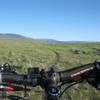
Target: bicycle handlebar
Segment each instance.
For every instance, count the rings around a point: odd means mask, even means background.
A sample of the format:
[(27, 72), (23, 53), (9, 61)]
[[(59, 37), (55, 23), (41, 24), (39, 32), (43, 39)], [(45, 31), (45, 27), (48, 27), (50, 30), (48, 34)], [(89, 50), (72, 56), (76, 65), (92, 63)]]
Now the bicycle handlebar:
[[(85, 79), (89, 78), (86, 76), (91, 72), (95, 72), (95, 69), (98, 68), (98, 64), (100, 67), (100, 62), (96, 62), (94, 63), (93, 63), (82, 65), (81, 66), (70, 69), (63, 71), (61, 71), (57, 72), (52, 69), (48, 71), (43, 70), (39, 71), (38, 70), (38, 75), (36, 72), (35, 75), (33, 71), (33, 73), (31, 72), (32, 75), (30, 77), (29, 73), (25, 75), (18, 74), (7, 72), (6, 71), (0, 72), (0, 82), (6, 82), (20, 84), (26, 84), (32, 86), (30, 85), (36, 86), (34, 85), (39, 85), (40, 80), (42, 81), (44, 79), (49, 79), (54, 80), (59, 83), (60, 82), (67, 82), (78, 81), (76, 77), (80, 76), (80, 78)], [(34, 70), (34, 68), (32, 69), (31, 67), (31, 70)]]
[[(94, 71), (95, 66), (94, 63), (89, 63), (91, 64), (88, 64), (77, 67), (67, 70), (59, 72), (60, 76), (60, 81), (63, 82), (64, 81), (69, 82), (72, 81), (70, 82), (74, 81), (77, 81), (81, 79), (85, 79), (86, 78), (85, 75), (92, 71)], [(79, 78), (79, 76), (80, 76), (80, 77)], [(88, 78), (88, 77), (87, 76), (87, 78)]]
[[(0, 83), (12, 83), (22, 85), (27, 85), (35, 87), (35, 86), (39, 85), (44, 89), (45, 89), (47, 97), (47, 100), (58, 100), (60, 99), (54, 98), (58, 96), (60, 92), (59, 91), (58, 84), (61, 83), (65, 82), (66, 83), (70, 83), (79, 81), (84, 80), (86, 80), (95, 87), (96, 87), (97, 83), (96, 83), (97, 81), (99, 85), (100, 83), (100, 78), (99, 80), (100, 72), (100, 62), (96, 62), (88, 64), (87, 64), (77, 67), (67, 70), (63, 71), (57, 71), (59, 72), (55, 71), (52, 67), (51, 70), (47, 71), (46, 72), (43, 68), (40, 72), (38, 68), (30, 68), (28, 72), (28, 74), (24, 75), (18, 74), (11, 71), (5, 70), (7, 71), (3, 70), (3, 72), (1, 69), (0, 76)], [(95, 78), (94, 81), (89, 81), (88, 79), (91, 78)]]
[[(36, 79), (33, 80), (28, 78), (27, 75), (13, 74), (14, 73), (9, 74), (11, 73), (0, 73), (0, 75), (1, 79), (0, 80), (1, 80), (0, 83), (7, 83), (5, 82), (10, 83), (12, 83), (21, 85), (25, 85), (32, 86), (36, 84), (37, 84), (36, 81)], [(34, 81), (34, 82), (33, 83), (33, 81)]]

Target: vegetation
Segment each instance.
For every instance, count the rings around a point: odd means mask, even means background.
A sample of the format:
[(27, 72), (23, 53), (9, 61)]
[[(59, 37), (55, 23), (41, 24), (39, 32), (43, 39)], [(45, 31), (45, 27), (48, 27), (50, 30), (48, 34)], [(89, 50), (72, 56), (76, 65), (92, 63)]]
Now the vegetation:
[[(48, 44), (44, 42), (40, 42), (36, 40), (20, 38), (21, 39), (15, 38), (7, 38), (2, 37), (1, 39), (0, 37), (0, 62), (1, 64), (6, 62), (14, 65), (18, 66), (17, 68), (18, 72), (25, 73), (28, 67), (35, 67), (46, 68), (46, 69), (53, 66), (59, 70), (61, 69), (62, 70), (77, 66), (81, 64), (83, 64), (95, 61), (96, 59), (100, 59), (100, 43), (81, 43), (75, 44), (71, 43), (67, 44), (68, 43), (62, 44)], [(75, 86), (68, 90), (68, 91), (73, 99), (74, 100), (100, 100), (100, 95), (99, 91), (96, 90), (90, 86), (86, 83), (82, 83), (82, 84), (75, 85)], [(36, 95), (34, 91), (29, 94), (30, 96), (30, 98), (34, 98), (34, 100), (38, 100), (39, 97), (38, 92)], [(66, 99), (62, 99), (64, 100)], [(38, 99), (35, 99), (36, 98)]]

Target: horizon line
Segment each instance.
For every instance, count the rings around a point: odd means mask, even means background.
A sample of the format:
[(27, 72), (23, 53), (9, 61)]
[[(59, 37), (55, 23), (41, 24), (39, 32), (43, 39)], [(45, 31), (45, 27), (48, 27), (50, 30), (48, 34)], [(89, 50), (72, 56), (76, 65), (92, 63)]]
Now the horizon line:
[(61, 42), (100, 42), (100, 41), (94, 40), (62, 40), (54, 38), (44, 38), (46, 37), (42, 38), (38, 37), (33, 37), (28, 35), (28, 36), (23, 34), (22, 32), (22, 34), (16, 33), (12, 33), (10, 32), (6, 33), (8, 32), (3, 33), (5, 32), (0, 32), (0, 34), (5, 35), (10, 34), (15, 35), (13, 34), (21, 36), (28, 38), (35, 39), (36, 39), (40, 40), (38, 39), (43, 40), (53, 40)]

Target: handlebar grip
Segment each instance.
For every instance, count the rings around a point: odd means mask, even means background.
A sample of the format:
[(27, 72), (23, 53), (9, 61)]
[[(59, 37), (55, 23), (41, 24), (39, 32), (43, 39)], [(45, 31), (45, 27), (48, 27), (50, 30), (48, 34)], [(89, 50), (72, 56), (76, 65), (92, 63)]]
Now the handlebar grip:
[(36, 86), (37, 82), (37, 80), (35, 79), (31, 79), (27, 77), (27, 75), (11, 74), (9, 73), (10, 74), (6, 73), (0, 73), (0, 78), (1, 82), (0, 80), (1, 83), (4, 82), (12, 83), (22, 85), (26, 85), (24, 84), (31, 86)]
[(22, 84), (24, 80), (25, 75), (12, 74), (4, 73), (0, 73), (1, 77), (1, 82), (7, 82), (11, 83)]
[[(59, 72), (59, 75), (60, 75), (60, 82), (64, 82), (65, 80), (66, 82), (72, 82), (72, 81), (75, 81), (76, 78), (78, 77), (79, 79), (78, 81), (81, 80), (80, 78), (85, 78), (85, 75), (88, 74), (90, 72), (93, 71), (94, 68), (95, 68), (95, 66), (94, 63), (90, 63), (90, 64), (82, 65), (83, 66), (76, 67), (65, 71), (61, 71), (61, 72)], [(86, 77), (87, 78), (87, 77)], [(77, 80), (76, 80), (77, 81)]]

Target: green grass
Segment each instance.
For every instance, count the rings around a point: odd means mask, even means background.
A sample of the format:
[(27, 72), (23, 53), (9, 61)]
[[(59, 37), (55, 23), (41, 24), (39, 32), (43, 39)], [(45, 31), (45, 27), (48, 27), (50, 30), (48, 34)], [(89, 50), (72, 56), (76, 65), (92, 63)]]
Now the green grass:
[[(22, 73), (26, 73), (28, 67), (37, 67), (49, 69), (47, 68), (51, 67), (55, 65), (55, 66), (58, 70), (62, 70), (78, 66), (82, 64), (89, 63), (95, 61), (97, 58), (99, 61), (100, 57), (100, 54), (93, 49), (94, 48), (100, 49), (100, 44), (98, 43), (93, 43), (75, 44), (48, 44), (39, 42), (35, 40), (23, 39), (16, 39), (0, 38), (0, 62), (1, 64), (6, 62), (17, 66), (17, 70)], [(69, 90), (68, 89), (69, 93), (71, 93), (73, 100), (80, 100), (81, 97), (77, 97), (79, 91), (79, 89), (82, 97), (82, 100), (99, 100), (100, 98), (100, 93), (90, 86), (88, 84), (84, 83), (83, 84), (79, 84), (79, 85), (74, 87)], [(76, 53), (71, 50), (76, 50), (76, 49), (80, 50), (79, 54)], [(33, 94), (32, 95), (33, 91), (30, 97), (33, 98), (33, 95), (34, 95), (34, 98), (37, 98), (38, 96)], [(38, 100), (39, 99), (34, 99), (34, 100)]]

